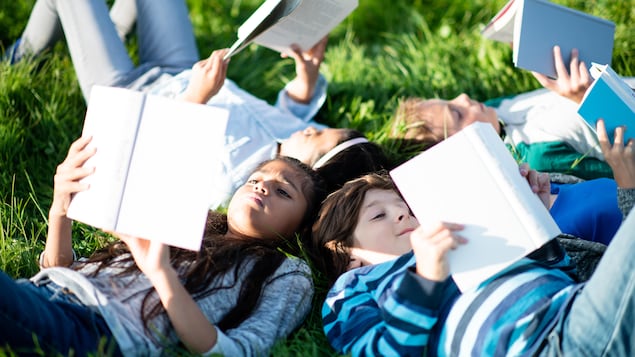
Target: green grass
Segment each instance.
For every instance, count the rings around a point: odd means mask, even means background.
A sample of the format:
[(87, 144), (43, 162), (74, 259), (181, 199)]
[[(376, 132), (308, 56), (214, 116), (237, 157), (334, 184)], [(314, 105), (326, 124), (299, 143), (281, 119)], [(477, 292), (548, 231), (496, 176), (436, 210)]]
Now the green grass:
[[(323, 71), (329, 82), (329, 99), (318, 115), (318, 120), (330, 125), (357, 128), (381, 144), (396, 159), (399, 155), (386, 138), (388, 122), (400, 97), (414, 95), (432, 97), (452, 97), (464, 92), (477, 99), (484, 100), (534, 89), (539, 85), (529, 73), (512, 67), (510, 47), (481, 38), (479, 31), (506, 1), (474, 0), (470, 2), (421, 0), (361, 0), (358, 9), (335, 30), (330, 38)], [(44, 246), (47, 211), (52, 195), (52, 180), (56, 167), (63, 159), (71, 142), (80, 135), (85, 107), (65, 45), (61, 42), (52, 52), (35, 61), (24, 61), (12, 67), (0, 62), (0, 268), (13, 277), (28, 277), (37, 271), (36, 258)], [(225, 1), (219, 0), (188, 0), (201, 56), (205, 56), (215, 49), (229, 46), (235, 37), (235, 30), (258, 5), (258, 0)], [(273, 103), (278, 90), (294, 75), (293, 60), (281, 60), (277, 53), (253, 45), (231, 60), (228, 77), (256, 95)], [(557, 0), (556, 2), (610, 19), (617, 24), (613, 61), (614, 70), (623, 75), (634, 76), (635, 29), (635, 0)], [(321, 332), (318, 304), (305, 324), (288, 340), (276, 346), (273, 354), (277, 356), (334, 355)], [(23, 29), (34, 1), (5, 1), (0, 4), (0, 52), (17, 38)], [(106, 238), (94, 229), (77, 224), (74, 233), (75, 249), (86, 256)], [(136, 44), (133, 38), (129, 43), (132, 52)]]

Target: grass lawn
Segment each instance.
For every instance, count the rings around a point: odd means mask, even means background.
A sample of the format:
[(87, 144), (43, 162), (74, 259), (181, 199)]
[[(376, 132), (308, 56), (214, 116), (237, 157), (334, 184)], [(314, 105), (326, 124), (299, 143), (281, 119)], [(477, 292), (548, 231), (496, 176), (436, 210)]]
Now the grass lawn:
[[(482, 39), (480, 30), (506, 0), (439, 1), (427, 0), (361, 0), (358, 9), (332, 32), (322, 71), (329, 81), (328, 100), (318, 115), (318, 120), (332, 126), (357, 128), (382, 145), (393, 158), (401, 157), (387, 140), (387, 124), (400, 98), (405, 96), (452, 97), (464, 92), (481, 101), (537, 88), (538, 84), (528, 72), (513, 68), (510, 46)], [(54, 50), (37, 61), (24, 61), (14, 66), (0, 62), (0, 269), (14, 277), (29, 277), (37, 271), (36, 258), (44, 247), (48, 209), (52, 196), (53, 177), (56, 167), (63, 159), (71, 142), (79, 136), (86, 108), (64, 43), (60, 43)], [(188, 0), (201, 56), (207, 56), (213, 49), (231, 46), (237, 28), (259, 4), (261, 0)], [(264, 48), (252, 46), (233, 58), (227, 76), (257, 96), (273, 102), (279, 89), (294, 76), (293, 61)], [(617, 25), (612, 67), (624, 76), (635, 76), (635, 0), (556, 0), (556, 2), (612, 20)], [(295, 335), (275, 348), (273, 355), (335, 355), (322, 335), (318, 303), (308, 320)], [(0, 5), (0, 52), (21, 35), (34, 1), (3, 1)], [(75, 224), (74, 249), (81, 255), (87, 255), (109, 238), (89, 226)], [(130, 38), (131, 53), (135, 47), (135, 38)]]

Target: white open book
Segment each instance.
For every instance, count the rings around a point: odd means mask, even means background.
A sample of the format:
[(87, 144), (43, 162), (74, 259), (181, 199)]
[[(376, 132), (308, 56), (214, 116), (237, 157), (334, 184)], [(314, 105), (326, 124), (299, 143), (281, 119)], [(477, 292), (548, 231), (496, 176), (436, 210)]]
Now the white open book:
[(85, 167), (95, 167), (95, 172), (83, 180), (91, 185), (88, 190), (75, 194), (68, 210), (68, 217), (102, 229), (160, 241), (170, 245), (193, 250), (199, 250), (212, 194), (212, 188), (221, 170), (219, 155), (223, 148), (225, 128), (229, 116), (226, 110), (143, 93), (121, 88), (95, 86), (92, 90), (83, 128), (83, 135), (93, 136), (90, 146), (96, 147), (96, 154), (86, 162)]
[(476, 122), (391, 171), (390, 175), (420, 223), (424, 226), (433, 222), (441, 221), (465, 224), (465, 229), (459, 233), (468, 239), (468, 243), (448, 253), (451, 274), (461, 291), (472, 288), (539, 247), (560, 233), (559, 228), (541, 201), (531, 190), (525, 178), (520, 175), (518, 166), (490, 123)]
[(224, 58), (228, 58), (237, 53), (249, 44), (253, 42), (282, 53), (290, 53), (290, 46), (295, 43), (304, 51), (308, 50), (324, 37), (359, 5), (357, 0), (266, 0), (238, 29), (238, 37)]
[(554, 78), (556, 74), (552, 48), (556, 45), (560, 46), (564, 62), (568, 66), (572, 49), (577, 48), (579, 52), (579, 58), (589, 65), (593, 62), (606, 63), (611, 62), (615, 28), (615, 24), (607, 20), (545, 0), (510, 0), (493, 18), (481, 32), (484, 37), (497, 41), (512, 44), (513, 50), (513, 61), (516, 67), (538, 72)]

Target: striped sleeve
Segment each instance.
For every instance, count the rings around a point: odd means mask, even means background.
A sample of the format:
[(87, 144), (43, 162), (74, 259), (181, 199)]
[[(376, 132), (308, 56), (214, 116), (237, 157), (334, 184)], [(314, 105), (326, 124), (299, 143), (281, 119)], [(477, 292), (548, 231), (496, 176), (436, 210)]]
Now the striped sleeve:
[(327, 296), (322, 312), (325, 333), (332, 346), (341, 353), (351, 353), (356, 356), (372, 355), (397, 356), (423, 354), (430, 338), (430, 332), (438, 320), (438, 307), (443, 299), (447, 286), (452, 281), (437, 283), (425, 280), (408, 270), (402, 260), (354, 270), (342, 276), (336, 283)]

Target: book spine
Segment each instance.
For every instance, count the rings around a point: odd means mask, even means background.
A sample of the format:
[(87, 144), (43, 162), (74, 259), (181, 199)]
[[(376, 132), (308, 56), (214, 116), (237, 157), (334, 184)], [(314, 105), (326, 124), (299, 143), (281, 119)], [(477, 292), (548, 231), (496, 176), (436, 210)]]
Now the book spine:
[(124, 197), (126, 193), (126, 188), (132, 161), (134, 156), (139, 130), (145, 109), (147, 99), (148, 95), (144, 93), (141, 98), (141, 102), (140, 107), (138, 118), (134, 132), (134, 137), (131, 148), (130, 154), (128, 160), (126, 164), (124, 178), (120, 196), (119, 203), (117, 206), (114, 226), (116, 231), (119, 224), (120, 217), (120, 213), (122, 209), (122, 205), (124, 201)]
[(531, 190), (526, 180), (520, 174), (518, 165), (494, 130), (486, 130), (485, 126), (480, 126), (475, 130), (464, 131), (474, 150), (487, 168), (492, 178), (505, 197), (513, 213), (517, 217), (527, 234), (532, 240), (536, 248), (539, 247), (552, 238), (549, 226), (544, 224), (544, 213), (548, 213), (540, 200)]

